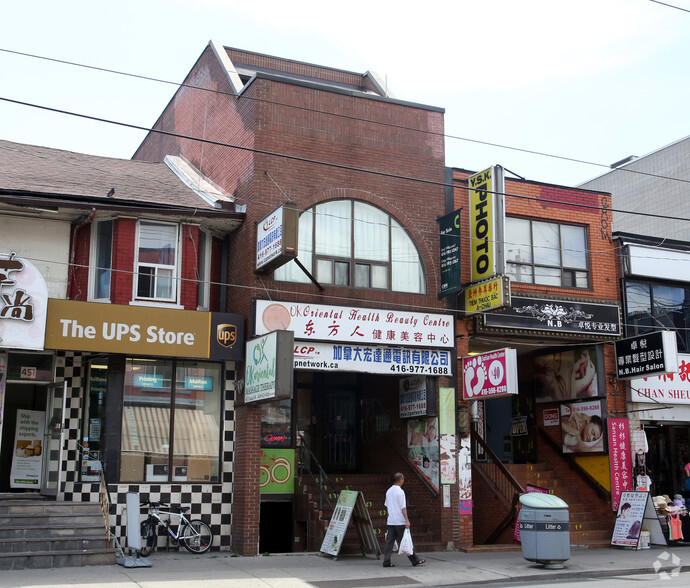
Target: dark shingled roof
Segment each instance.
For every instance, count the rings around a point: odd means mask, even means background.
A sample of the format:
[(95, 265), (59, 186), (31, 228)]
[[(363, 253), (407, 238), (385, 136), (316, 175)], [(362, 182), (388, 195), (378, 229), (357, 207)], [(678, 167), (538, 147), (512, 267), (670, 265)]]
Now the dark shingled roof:
[[(65, 197), (79, 202), (101, 199), (126, 206), (128, 203), (167, 207), (180, 207), (203, 211), (220, 211), (188, 187), (166, 164), (119, 159), (85, 154), (0, 140), (0, 194), (26, 194), (50, 196), (58, 198)], [(234, 212), (234, 204), (224, 202), (225, 213)], [(111, 197), (107, 197), (111, 189), (115, 189)]]

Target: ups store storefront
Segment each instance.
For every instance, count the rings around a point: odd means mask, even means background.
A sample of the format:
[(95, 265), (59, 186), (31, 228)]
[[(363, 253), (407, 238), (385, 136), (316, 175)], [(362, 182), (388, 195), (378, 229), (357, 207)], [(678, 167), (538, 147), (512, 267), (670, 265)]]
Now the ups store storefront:
[(142, 499), (191, 505), (191, 515), (210, 524), (217, 538), (214, 549), (229, 545), (233, 456), (232, 433), (235, 362), (242, 359), (244, 343), (244, 320), (240, 315), (70, 301), (50, 299), (48, 305), (45, 348), (56, 350), (60, 366), (56, 375), (64, 383), (58, 391), (55, 404), (64, 406), (62, 421), (65, 441), (60, 452), (58, 498), (68, 501), (97, 501), (102, 472), (116, 506), (115, 531), (122, 538), (126, 492), (137, 491)]

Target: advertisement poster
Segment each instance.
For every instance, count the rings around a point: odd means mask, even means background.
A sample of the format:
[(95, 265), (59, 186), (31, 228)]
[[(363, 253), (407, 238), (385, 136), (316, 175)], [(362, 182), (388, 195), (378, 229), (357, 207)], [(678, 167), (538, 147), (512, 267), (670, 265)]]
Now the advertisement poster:
[(356, 503), (358, 492), (354, 491), (343, 490), (341, 491), (322, 544), (320, 551), (334, 556), (338, 555)]
[(632, 490), (632, 478), (630, 468), (630, 444), (628, 420), (620, 418), (608, 418), (610, 474), (611, 478), (611, 491), (612, 509), (617, 511), (619, 506), (621, 494), (626, 491)]
[(408, 421), (408, 460), (421, 476), (433, 488), (438, 492), (440, 488), (439, 478), (440, 474), (439, 447), (438, 416), (422, 419), (412, 419)]
[(599, 360), (596, 346), (588, 346), (555, 353), (534, 356), (536, 379), (535, 383), (536, 397), (536, 402), (540, 403), (547, 402), (575, 400), (599, 396), (605, 394), (605, 387), (599, 383)]
[(279, 449), (261, 448), (260, 465), (260, 477), (259, 481), (260, 493), (265, 494), (293, 494), (294, 490), (294, 477), (295, 449)]
[(565, 404), (561, 404), (562, 453), (599, 453), (604, 452), (604, 427), (602, 415), (602, 403), (600, 399), (595, 401)]
[(440, 457), (441, 479), (441, 484), (454, 484), (457, 478), (456, 463), (456, 432), (455, 389), (448, 387), (441, 387), (439, 390), (439, 404), (440, 410), (439, 414), (440, 440)]
[(42, 459), (45, 422), (45, 411), (21, 410), (17, 410), (16, 427), (13, 456), (10, 477), (10, 487), (15, 488), (32, 488), (38, 490), (41, 486)]
[(413, 377), (400, 379), (399, 390), (399, 414), (400, 418), (405, 418), (423, 416), (427, 415), (427, 400), (426, 377), (422, 376), (417, 376)]
[(472, 499), (472, 476), (471, 449), (470, 436), (468, 435), (460, 439), (460, 446), (458, 456), (458, 471), (459, 493), (460, 501)]
[(622, 493), (611, 543), (613, 545), (631, 547), (636, 547), (638, 544), (646, 509), (649, 493), (645, 492), (625, 492)]

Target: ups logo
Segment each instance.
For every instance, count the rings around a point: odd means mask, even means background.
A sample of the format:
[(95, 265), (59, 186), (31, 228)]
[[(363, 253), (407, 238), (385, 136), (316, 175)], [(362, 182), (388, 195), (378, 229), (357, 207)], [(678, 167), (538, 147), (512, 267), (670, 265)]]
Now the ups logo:
[(219, 324), (217, 327), (216, 335), (218, 343), (222, 346), (227, 348), (231, 347), (236, 343), (237, 339), (237, 327), (232, 324)]

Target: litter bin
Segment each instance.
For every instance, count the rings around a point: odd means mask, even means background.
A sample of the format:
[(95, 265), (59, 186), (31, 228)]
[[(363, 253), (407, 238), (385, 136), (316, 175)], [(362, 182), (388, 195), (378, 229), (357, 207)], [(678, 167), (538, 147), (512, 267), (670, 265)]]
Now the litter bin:
[(519, 498), (522, 506), (519, 516), (519, 525), (523, 556), (526, 560), (543, 564), (546, 569), (559, 569), (564, 568), (563, 562), (567, 561), (570, 557), (570, 537), (568, 504), (554, 495), (538, 493), (526, 493)]

